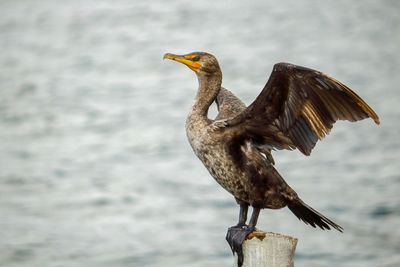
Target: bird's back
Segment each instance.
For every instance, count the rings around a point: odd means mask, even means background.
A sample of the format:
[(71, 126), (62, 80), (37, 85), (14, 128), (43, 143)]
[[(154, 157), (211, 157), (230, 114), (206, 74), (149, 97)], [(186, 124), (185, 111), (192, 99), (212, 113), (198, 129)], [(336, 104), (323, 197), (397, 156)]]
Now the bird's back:
[(218, 110), (218, 114), (216, 118), (216, 120), (231, 118), (237, 115), (241, 112), (246, 109), (246, 105), (230, 91), (223, 87), (221, 87), (221, 89), (215, 101), (217, 105)]

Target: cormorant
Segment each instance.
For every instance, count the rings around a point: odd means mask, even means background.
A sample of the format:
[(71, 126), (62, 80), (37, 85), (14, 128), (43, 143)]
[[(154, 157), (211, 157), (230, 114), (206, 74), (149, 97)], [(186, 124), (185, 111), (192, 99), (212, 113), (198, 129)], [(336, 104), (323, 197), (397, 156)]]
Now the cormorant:
[[(200, 85), (192, 108), (186, 120), (186, 131), (189, 142), (195, 153), (218, 183), (235, 197), (240, 209), (238, 224), (229, 228), (226, 238), (233, 252), (238, 253), (238, 265), (241, 266), (243, 261), (242, 244), (248, 234), (254, 231), (260, 210), (264, 208), (279, 209), (287, 206), (299, 219), (315, 228), (328, 229), (332, 227), (342, 233), (343, 228), (304, 203), (297, 194), (285, 181), (274, 167), (274, 161), (271, 154), (271, 149), (297, 149), (305, 155), (309, 155), (317, 142), (328, 134), (334, 123), (338, 120), (358, 121), (367, 118), (372, 118), (376, 124), (380, 124), (378, 116), (355, 92), (337, 80), (315, 70), (286, 63), (275, 64), (269, 79), (260, 94), (251, 105), (247, 107), (229, 91), (222, 87), (222, 73), (217, 60), (213, 55), (203, 52), (195, 52), (184, 55), (165, 54), (164, 58), (183, 63), (196, 73)], [(219, 114), (215, 120), (209, 119), (207, 115), (209, 108), (213, 101), (217, 103)], [(248, 206), (253, 206), (253, 212), (248, 225), (246, 225)]]

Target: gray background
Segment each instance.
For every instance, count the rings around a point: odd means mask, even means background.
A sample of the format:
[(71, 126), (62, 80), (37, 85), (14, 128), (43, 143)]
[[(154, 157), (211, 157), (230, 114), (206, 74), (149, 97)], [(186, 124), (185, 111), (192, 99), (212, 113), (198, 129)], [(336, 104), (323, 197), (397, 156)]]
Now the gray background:
[(368, 120), (353, 124), (346, 122), (337, 123), (329, 137), (318, 144), (309, 158), (298, 152), (278, 151), (274, 153), (278, 170), (306, 202), (344, 227), (345, 233), (317, 230), (300, 222), (288, 209), (263, 211), (258, 225), (261, 229), (289, 234), (299, 238), (295, 263), (297, 267), (316, 266), (400, 266), (400, 177), (399, 173), (400, 125), (399, 83), (400, 5), (398, 1), (183, 1), (49, 1), (0, 1), (0, 265), (9, 267), (92, 266), (192, 267), (209, 266), (233, 266), (230, 250), (224, 239), (226, 228), (236, 223), (238, 209), (232, 197), (217, 185), (191, 151), (184, 132), (184, 122), (197, 88), (196, 76), (183, 65), (161, 60), (164, 52), (185, 53), (198, 50), (211, 52), (217, 56), (224, 73), (224, 86), (231, 89), (248, 104), (257, 96), (267, 79), (274, 63), (284, 61), (318, 69), (344, 82), (361, 95), (380, 115), (382, 124), (378, 127)]

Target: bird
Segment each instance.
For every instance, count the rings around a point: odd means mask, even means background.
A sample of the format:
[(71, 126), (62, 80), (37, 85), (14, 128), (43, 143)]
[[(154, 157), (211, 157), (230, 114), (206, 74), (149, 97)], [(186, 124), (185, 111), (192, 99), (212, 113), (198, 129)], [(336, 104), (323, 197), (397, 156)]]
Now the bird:
[[(216, 182), (232, 195), (240, 207), (238, 224), (228, 228), (226, 239), (233, 252), (237, 254), (239, 267), (243, 264), (242, 244), (248, 235), (255, 230), (261, 209), (280, 209), (286, 207), (300, 220), (306, 224), (326, 230), (335, 229), (342, 233), (343, 228), (305, 203), (287, 183), (274, 167), (275, 163), (271, 153), (274, 150), (299, 150), (302, 154), (309, 156), (316, 143), (328, 134), (336, 121), (345, 120), (353, 122), (368, 118), (372, 119), (376, 124), (380, 123), (379, 117), (371, 107), (351, 89), (336, 79), (316, 70), (284, 62), (275, 64), (266, 84), (254, 101), (248, 107), (230, 91), (222, 86), (222, 71), (215, 56), (206, 52), (193, 52), (183, 55), (166, 53), (163, 58), (184, 64), (196, 74), (199, 85), (193, 106), (186, 119), (186, 134), (194, 153), (202, 162)], [(218, 114), (214, 120), (208, 117), (208, 111), (213, 102), (217, 104)], [(253, 211), (247, 224), (248, 209), (251, 205)]]

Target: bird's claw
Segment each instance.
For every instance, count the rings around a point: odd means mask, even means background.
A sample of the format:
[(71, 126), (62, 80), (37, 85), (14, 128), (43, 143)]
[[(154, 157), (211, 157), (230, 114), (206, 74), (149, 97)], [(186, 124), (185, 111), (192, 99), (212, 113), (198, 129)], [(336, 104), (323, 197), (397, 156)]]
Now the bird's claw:
[(228, 119), (220, 119), (222, 120), (217, 120), (212, 123), (211, 126), (213, 130), (217, 130), (225, 127), (228, 126), (228, 122), (227, 124)]
[(241, 267), (243, 263), (243, 254), (242, 245), (248, 235), (255, 230), (246, 225), (236, 225), (238, 226), (229, 227), (226, 235), (226, 239), (231, 248), (233, 254), (237, 253), (238, 259), (238, 267)]

